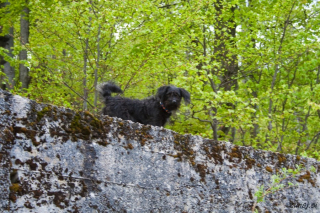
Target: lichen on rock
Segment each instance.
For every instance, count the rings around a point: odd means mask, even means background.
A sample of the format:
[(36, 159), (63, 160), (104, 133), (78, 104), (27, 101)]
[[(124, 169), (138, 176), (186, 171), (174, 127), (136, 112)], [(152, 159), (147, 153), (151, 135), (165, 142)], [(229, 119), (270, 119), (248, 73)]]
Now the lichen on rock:
[(312, 159), (258, 150), (248, 147), (235, 146), (231, 143), (211, 140), (188, 134), (182, 135), (161, 127), (147, 126), (106, 116), (96, 116), (88, 112), (75, 112), (69, 109), (35, 102), (0, 90), (0, 208), (5, 212), (177, 212), (250, 212), (254, 201), (254, 192), (263, 184), (268, 185), (272, 175), (284, 167), (291, 168), (298, 164), (302, 164), (307, 168), (314, 166), (317, 170), (317, 174), (306, 172), (297, 178), (297, 186), (269, 195), (265, 202), (258, 204), (258, 209), (264, 212), (295, 212), (287, 206), (293, 202), (317, 203), (318, 207), (314, 212), (320, 211), (320, 173), (320, 163)]

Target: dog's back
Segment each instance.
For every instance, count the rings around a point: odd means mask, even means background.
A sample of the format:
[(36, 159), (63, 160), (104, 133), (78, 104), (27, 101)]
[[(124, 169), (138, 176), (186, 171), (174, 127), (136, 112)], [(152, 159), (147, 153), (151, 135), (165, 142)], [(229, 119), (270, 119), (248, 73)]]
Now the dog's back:
[(123, 92), (120, 87), (113, 82), (111, 82), (111, 81), (101, 85), (99, 91), (103, 98), (105, 105), (103, 109), (103, 114), (108, 115), (112, 117), (116, 117), (121, 118), (125, 120), (131, 120), (135, 122), (139, 122), (134, 116), (136, 107), (138, 107), (139, 103), (139, 100), (134, 100), (127, 98), (116, 96), (112, 97), (111, 94), (114, 93), (123, 93)]

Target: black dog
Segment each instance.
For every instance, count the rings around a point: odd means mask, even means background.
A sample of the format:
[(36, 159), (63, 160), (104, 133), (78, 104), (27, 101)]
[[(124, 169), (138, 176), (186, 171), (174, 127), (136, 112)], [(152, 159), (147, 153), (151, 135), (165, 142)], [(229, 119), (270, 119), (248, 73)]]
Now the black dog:
[(99, 93), (103, 96), (105, 105), (106, 105), (103, 109), (103, 114), (108, 115), (112, 117), (117, 117), (121, 118), (125, 120), (130, 120), (134, 122), (138, 122), (142, 124), (148, 124), (156, 126), (164, 126), (171, 114), (180, 107), (181, 99), (184, 98), (186, 104), (190, 103), (190, 94), (184, 89), (173, 86), (163, 86), (158, 89), (156, 95), (142, 100), (125, 98), (117, 96), (113, 97), (112, 98), (111, 93), (122, 93), (123, 91), (117, 85), (112, 82), (108, 82), (101, 85)]

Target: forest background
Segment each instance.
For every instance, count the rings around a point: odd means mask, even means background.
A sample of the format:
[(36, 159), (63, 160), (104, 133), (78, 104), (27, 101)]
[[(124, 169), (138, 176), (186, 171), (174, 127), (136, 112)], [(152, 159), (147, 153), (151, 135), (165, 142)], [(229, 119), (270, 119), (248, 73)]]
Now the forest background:
[(1, 88), (37, 101), (99, 114), (103, 106), (96, 90), (99, 83), (112, 80), (118, 83), (125, 92), (125, 96), (141, 99), (154, 94), (159, 86), (170, 84), (184, 88), (191, 93), (192, 104), (183, 106), (166, 127), (181, 133), (189, 133), (217, 140), (229, 141), (235, 144), (275, 151), (313, 157), (320, 160), (320, 57), (319, 41), (320, 31), (320, 5), (318, 1), (303, 0), (119, 0), (109, 1), (105, 0), (0, 0), (0, 22)]

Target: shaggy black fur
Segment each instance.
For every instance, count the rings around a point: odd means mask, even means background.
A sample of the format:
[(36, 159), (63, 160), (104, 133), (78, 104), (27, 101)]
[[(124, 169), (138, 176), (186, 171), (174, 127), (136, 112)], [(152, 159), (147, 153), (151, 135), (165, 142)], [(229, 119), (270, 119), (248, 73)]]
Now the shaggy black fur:
[(110, 93), (122, 93), (123, 91), (117, 85), (112, 82), (108, 82), (101, 85), (99, 93), (103, 96), (105, 105), (106, 105), (103, 109), (103, 114), (108, 115), (112, 117), (117, 117), (121, 118), (125, 120), (130, 120), (134, 122), (138, 122), (142, 124), (148, 124), (156, 126), (164, 126), (168, 119), (171, 115), (173, 111), (177, 110), (180, 106), (181, 100), (183, 98), (186, 104), (190, 103), (190, 94), (184, 89), (173, 86), (163, 86), (158, 89), (156, 95), (142, 100), (125, 98), (118, 96), (112, 97)]

